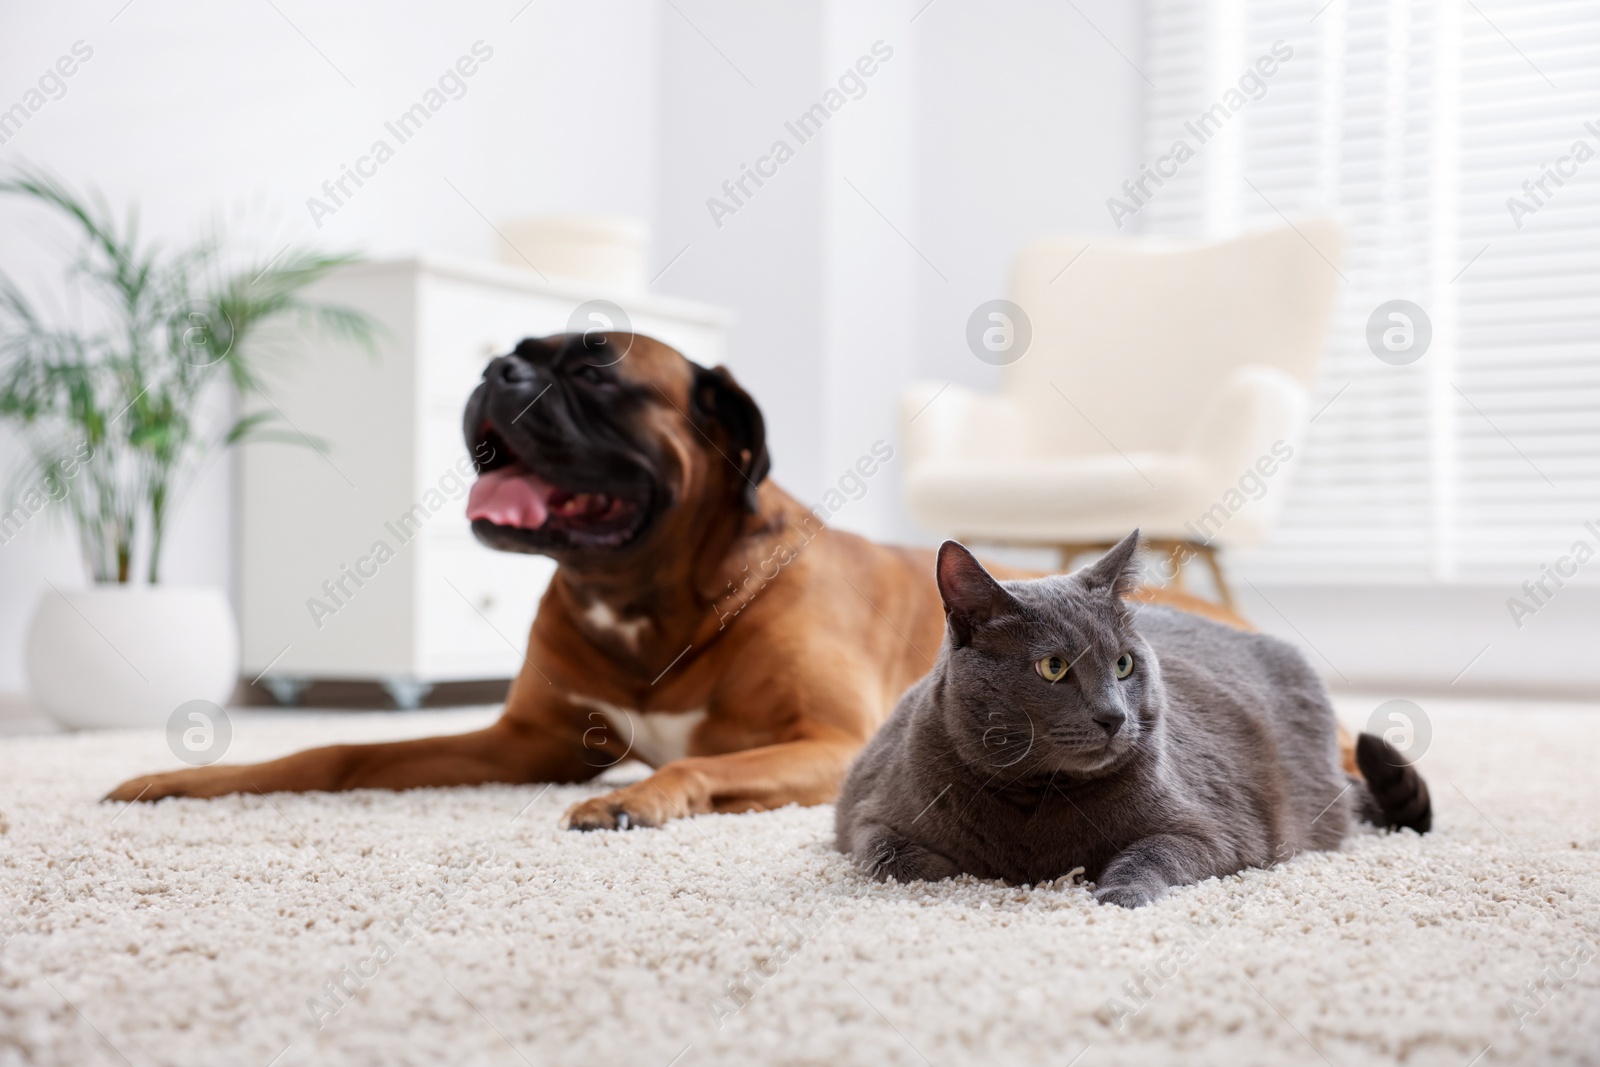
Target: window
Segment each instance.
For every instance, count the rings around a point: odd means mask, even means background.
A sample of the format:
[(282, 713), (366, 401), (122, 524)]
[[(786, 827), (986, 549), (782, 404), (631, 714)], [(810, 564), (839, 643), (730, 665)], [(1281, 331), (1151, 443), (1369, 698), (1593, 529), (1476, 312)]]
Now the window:
[[(1311, 407), (1314, 417), (1282, 521), (1267, 545), (1237, 561), (1243, 575), (1275, 581), (1497, 581), (1530, 576), (1581, 539), (1600, 547), (1600, 4), (1487, 0), (1152, 0), (1147, 23), (1147, 159), (1159, 157), (1250, 70), (1274, 70), (1244, 85), (1244, 103), (1135, 217), (1144, 234), (1216, 238), (1321, 213), (1338, 218), (1346, 230), (1341, 289)], [(1409, 365), (1386, 364), (1368, 347), (1368, 323), (1380, 304), (1408, 299), (1423, 309), (1432, 333), (1426, 353)], [(1256, 68), (1277, 44), (1292, 57)]]

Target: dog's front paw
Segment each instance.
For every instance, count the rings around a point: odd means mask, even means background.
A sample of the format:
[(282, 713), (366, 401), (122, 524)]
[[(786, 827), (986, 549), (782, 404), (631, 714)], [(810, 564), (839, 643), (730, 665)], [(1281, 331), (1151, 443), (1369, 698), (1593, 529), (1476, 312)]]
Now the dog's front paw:
[(125, 781), (106, 794), (104, 800), (128, 802), (138, 800), (149, 802), (169, 797), (212, 797), (240, 790), (239, 784), (232, 780), (232, 768), (218, 767), (197, 767), (156, 774), (138, 776)]
[(630, 808), (621, 790), (573, 804), (563, 816), (561, 828), (580, 831), (603, 830), (624, 830), (638, 827), (659, 825), (640, 812), (637, 807)]
[(564, 815), (562, 825), (565, 829), (582, 831), (599, 830), (622, 830), (644, 827), (659, 827), (671, 819), (711, 811), (709, 801), (696, 777), (675, 774), (668, 768), (641, 782), (574, 804)]

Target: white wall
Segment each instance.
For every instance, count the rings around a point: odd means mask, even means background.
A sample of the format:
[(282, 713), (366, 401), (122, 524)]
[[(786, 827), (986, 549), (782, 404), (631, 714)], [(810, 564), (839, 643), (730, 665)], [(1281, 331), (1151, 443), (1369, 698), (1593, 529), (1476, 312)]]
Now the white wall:
[(663, 265), (682, 250), (682, 257), (652, 285), (656, 290), (733, 308), (737, 316), (729, 336), (729, 364), (740, 381), (764, 405), (775, 478), (797, 493), (807, 493), (820, 482), (824, 401), (819, 370), (823, 335), (822, 193), (827, 161), (820, 145), (806, 145), (731, 216), (714, 220), (705, 201), (724, 197), (722, 183), (740, 178), (742, 164), (754, 164), (784, 132), (783, 123), (816, 101), (821, 60), (823, 15), (820, 3), (750, 4), (732, 0), (678, 0), (661, 12), (657, 245)]
[(880, 463), (872, 451), (877, 442), (897, 443), (898, 394), (914, 376), (916, 278), (925, 267), (914, 247), (917, 197), (915, 100), (922, 87), (919, 47), (915, 39), (916, 0), (884, 0), (871, 4), (832, 0), (823, 83), (836, 88), (841, 79), (853, 88), (853, 75), (876, 68), (874, 75), (861, 78), (861, 100), (851, 100), (829, 127), (830, 167), (824, 192), (828, 221), (824, 232), (827, 292), (824, 380), (828, 406), (825, 428), (826, 484), (849, 496), (864, 481), (864, 495), (832, 518), (835, 525), (883, 539), (903, 540), (915, 535), (901, 507), (900, 462)]
[[(734, 307), (739, 315), (730, 338), (730, 365), (765, 407), (776, 480), (811, 504), (879, 440), (895, 439), (894, 399), (911, 374), (912, 252), (847, 183), (853, 182), (902, 227), (911, 228), (914, 179), (912, 98), (916, 88), (910, 0), (773, 5), (688, 0), (663, 17), (662, 249), (690, 249), (657, 285), (661, 290)], [(897, 529), (899, 504), (891, 467), (870, 479), (868, 494), (835, 516), (837, 525), (885, 535)], [(727, 195), (721, 186), (771, 154), (780, 140), (793, 155), (763, 184)], [(841, 77), (852, 78), (819, 130), (798, 129), (798, 119), (839, 87)], [(733, 205), (735, 214), (713, 216), (708, 199)]]
[[(1137, 164), (1144, 82), (1117, 50), (1138, 61), (1140, 6), (1113, 0), (1085, 0), (1078, 9), (1032, 0), (987, 5), (901, 0), (750, 6), (728, 0), (684, 0), (662, 15), (661, 258), (691, 248), (657, 284), (661, 290), (732, 306), (740, 315), (730, 341), (730, 362), (767, 409), (776, 479), (810, 503), (880, 438), (896, 441), (899, 391), (919, 375), (987, 386), (993, 372), (964, 345), (965, 318), (977, 304), (1003, 293), (1011, 256), (1024, 241), (1043, 232), (1109, 232), (1103, 199)], [(785, 133), (783, 129), (879, 39), (894, 51), (849, 103), (732, 217), (715, 226), (704, 201)], [(873, 476), (868, 494), (835, 517), (836, 524), (875, 536), (928, 541), (903, 515), (896, 463)]]
[(994, 368), (975, 359), (963, 340), (967, 318), (979, 303), (1005, 295), (1011, 259), (1022, 244), (1043, 234), (1108, 234), (1114, 231), (1103, 203), (1138, 166), (1142, 144), (1142, 108), (1147, 85), (1134, 66), (1142, 64), (1142, 4), (1119, 0), (1078, 0), (1073, 4), (1040, 2), (993, 4), (940, 3), (930, 5), (915, 23), (919, 70), (917, 102), (918, 245), (949, 281), (945, 283), (929, 269), (918, 270), (915, 324), (918, 374), (987, 389), (994, 382)]

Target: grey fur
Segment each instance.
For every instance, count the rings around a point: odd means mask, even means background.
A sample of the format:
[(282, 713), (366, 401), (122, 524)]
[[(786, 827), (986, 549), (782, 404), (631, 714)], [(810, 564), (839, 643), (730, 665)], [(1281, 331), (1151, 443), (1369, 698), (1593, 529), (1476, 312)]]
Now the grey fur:
[[(1334, 714), (1322, 683), (1296, 649), (1270, 636), (1241, 632), (1190, 614), (1123, 601), (1137, 574), (1137, 530), (1100, 561), (1074, 575), (998, 583), (955, 541), (941, 547), (937, 572), (949, 619), (946, 640), (934, 669), (905, 694), (892, 716), (855, 761), (836, 806), (836, 846), (874, 876), (904, 881), (943, 878), (962, 873), (1034, 885), (1083, 867), (1098, 899), (1134, 908), (1172, 887), (1277, 862), (1304, 850), (1335, 848), (1344, 837), (1366, 789), (1340, 769)], [(1036, 660), (1062, 654), (1073, 666), (1054, 684), (1034, 671)], [(1135, 656), (1132, 675), (1117, 681), (1113, 664), (1126, 651)]]

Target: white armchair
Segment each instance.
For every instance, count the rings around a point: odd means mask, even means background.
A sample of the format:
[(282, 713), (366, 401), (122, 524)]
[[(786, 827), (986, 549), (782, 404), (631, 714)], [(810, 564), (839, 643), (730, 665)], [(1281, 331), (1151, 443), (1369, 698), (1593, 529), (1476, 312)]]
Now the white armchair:
[(1010, 297), (1032, 321), (1032, 343), (1018, 361), (1002, 368), (999, 394), (983, 394), (955, 385), (917, 383), (903, 397), (907, 503), (915, 520), (934, 531), (981, 542), (1057, 546), (1065, 568), (1078, 553), (1108, 546), (1137, 526), (1178, 564), (1197, 555), (1210, 564), (1221, 599), (1230, 599), (1214, 549), (1255, 545), (1266, 536), (1279, 515), (1306, 421), (1309, 386), (1332, 308), (1343, 236), (1333, 223), (1321, 221), (1207, 245), (1164, 246), (1128, 239), (1095, 239), (1065, 273), (1086, 242), (1056, 237), (1024, 247), (1014, 266)]

